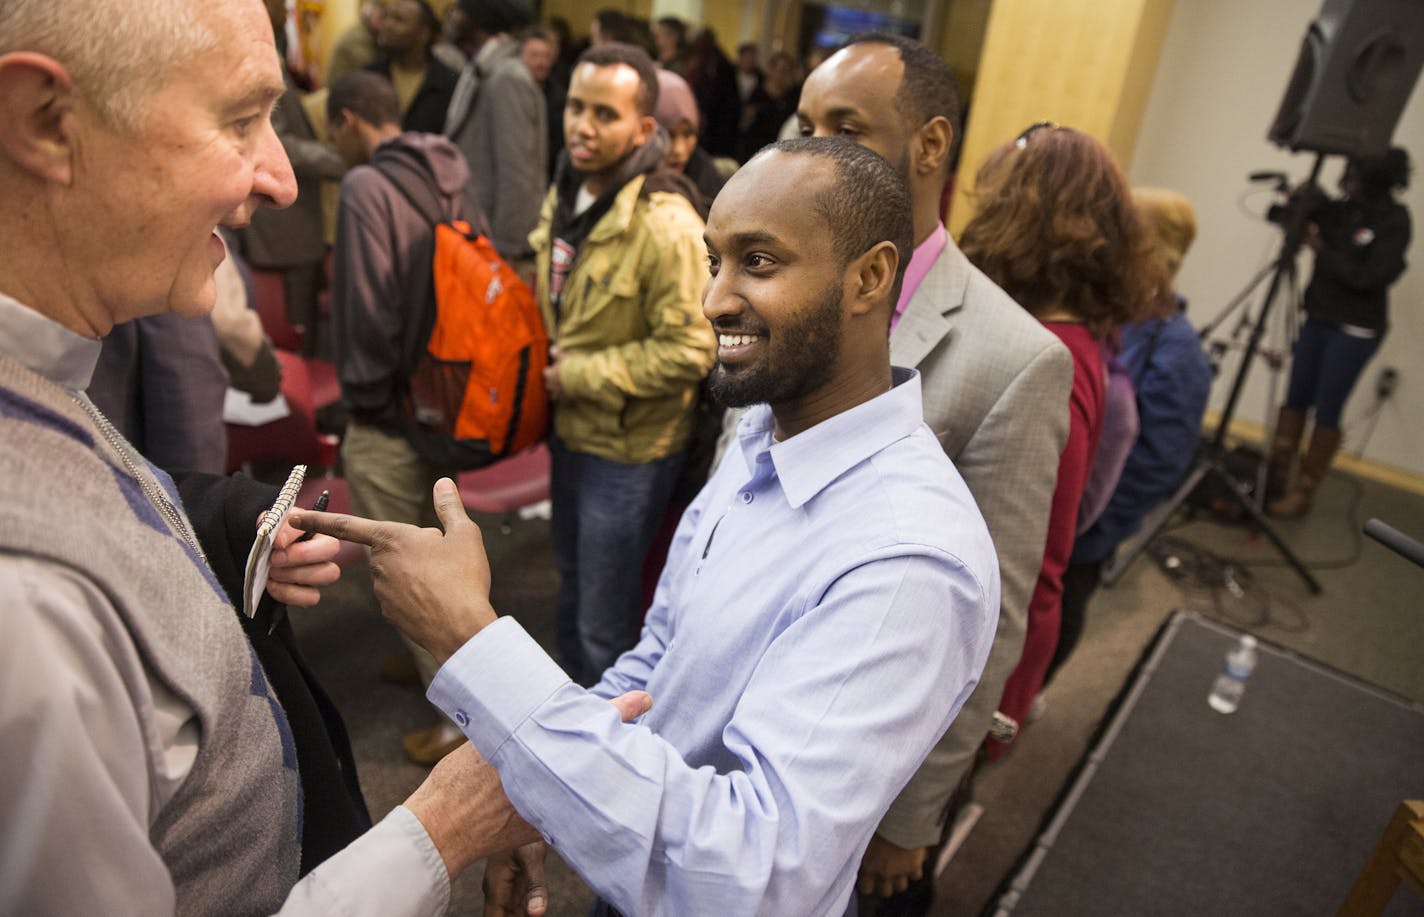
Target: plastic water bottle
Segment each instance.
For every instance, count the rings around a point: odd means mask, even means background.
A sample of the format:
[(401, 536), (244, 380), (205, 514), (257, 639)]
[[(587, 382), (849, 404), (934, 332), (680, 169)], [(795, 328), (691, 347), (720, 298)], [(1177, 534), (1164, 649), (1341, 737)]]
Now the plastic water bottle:
[(1228, 714), (1236, 712), (1245, 689), (1245, 683), (1252, 672), (1256, 663), (1256, 639), (1248, 634), (1242, 636), (1239, 642), (1226, 656), (1223, 671), (1217, 677), (1208, 698), (1208, 703), (1211, 708), (1222, 714)]

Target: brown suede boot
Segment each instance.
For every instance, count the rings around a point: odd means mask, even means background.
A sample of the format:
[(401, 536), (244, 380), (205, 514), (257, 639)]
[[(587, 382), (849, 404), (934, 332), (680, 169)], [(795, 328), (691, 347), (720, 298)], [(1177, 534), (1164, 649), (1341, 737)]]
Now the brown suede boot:
[(1341, 431), (1336, 428), (1324, 428), (1317, 426), (1312, 431), (1310, 442), (1293, 487), (1285, 496), (1269, 504), (1267, 510), (1271, 515), (1283, 518), (1295, 518), (1305, 515), (1310, 509), (1315, 490), (1328, 472), (1341, 441)]
[(465, 737), (454, 724), (442, 720), (440, 724), (407, 734), (402, 740), (402, 744), (409, 760), (413, 763), (431, 767), (452, 752), (466, 741)]
[(1282, 407), (1278, 413), (1268, 458), (1265, 497), (1267, 503), (1276, 501), (1288, 494), (1292, 467), (1298, 455), (1305, 421), (1305, 412)]

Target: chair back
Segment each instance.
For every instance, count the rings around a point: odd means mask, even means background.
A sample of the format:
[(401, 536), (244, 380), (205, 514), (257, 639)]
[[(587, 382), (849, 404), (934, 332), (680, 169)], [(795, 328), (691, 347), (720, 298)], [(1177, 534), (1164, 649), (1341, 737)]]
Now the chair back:
[(275, 352), (282, 369), (282, 393), (291, 411), (287, 416), (259, 426), (228, 423), (228, 471), (232, 472), (255, 460), (278, 460), (307, 464), (315, 470), (328, 467), (335, 462), (334, 437), (324, 437), (317, 430), (315, 418), (316, 406), (310, 374), (305, 359), (280, 349)]
[(275, 347), (298, 352), (302, 351), (305, 338), (305, 329), (290, 323), (287, 316), (286, 292), (282, 272), (252, 268), (250, 272), (251, 276), (254, 303), (265, 331)]

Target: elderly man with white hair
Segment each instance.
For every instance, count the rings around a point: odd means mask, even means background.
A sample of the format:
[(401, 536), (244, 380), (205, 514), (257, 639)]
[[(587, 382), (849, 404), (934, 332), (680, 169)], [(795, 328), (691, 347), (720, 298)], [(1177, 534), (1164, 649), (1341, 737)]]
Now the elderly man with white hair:
[[(302, 879), (305, 761), (275, 673), (265, 671), (213, 570), (221, 561), (201, 539), (171, 479), (143, 460), (84, 395), (104, 335), (117, 323), (152, 314), (205, 315), (215, 304), (214, 271), (224, 256), (216, 228), (243, 226), (259, 206), (289, 206), (296, 195), (293, 174), (269, 119), (284, 86), (271, 26), (260, 0), (201, 4), (180, 0), (5, 0), (0, 10), (0, 319), (0, 745), (0, 914), (282, 914), (435, 914), (446, 908), (450, 877), (478, 856), (534, 837), (509, 806), (493, 771), (470, 749), (450, 757), (402, 807)], [(279, 602), (309, 605), (336, 575), (332, 538), (299, 542), (289, 526), (280, 533), (268, 591)], [(231, 531), (251, 537), (254, 515), (232, 515)]]

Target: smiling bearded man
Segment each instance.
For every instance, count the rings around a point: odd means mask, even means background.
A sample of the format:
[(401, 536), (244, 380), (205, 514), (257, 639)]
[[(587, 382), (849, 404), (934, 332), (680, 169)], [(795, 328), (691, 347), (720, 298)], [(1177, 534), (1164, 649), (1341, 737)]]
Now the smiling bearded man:
[[(780, 330), (772, 339), (764, 322), (748, 316), (736, 325), (726, 324), (717, 327), (720, 360), (709, 377), (709, 391), (719, 403), (727, 407), (780, 402), (804, 396), (824, 385), (836, 372), (838, 359), (835, 343), (843, 301), (842, 293), (832, 283), (813, 299), (813, 303), (796, 323)], [(758, 346), (764, 346), (766, 352), (754, 362), (748, 359)]]
[[(878, 821), (973, 688), (988, 651), (998, 600), (997, 563), (987, 531), (965, 486), (921, 417), (919, 378), (913, 370), (892, 370), (885, 334), (912, 235), (906, 185), (880, 156), (843, 139), (789, 141), (763, 151), (731, 178), (713, 206), (706, 230), (709, 274), (702, 310), (722, 335), (718, 376), (764, 382), (770, 401), (746, 412), (737, 444), (680, 520), (640, 641), (587, 690), (577, 687), (511, 617), (495, 618), (479, 536), (448, 479), (435, 487), (443, 531), (302, 512), (295, 524), (370, 544), (384, 614), (444, 664), (428, 694), (494, 764), (514, 805), (604, 899), (596, 914), (840, 915), (846, 911), (862, 854)], [(653, 694), (655, 706), (635, 724), (620, 723), (605, 701), (635, 689)], [(816, 362), (776, 363), (803, 343)], [(508, 874), (510, 860), (501, 860), (485, 876)]]

